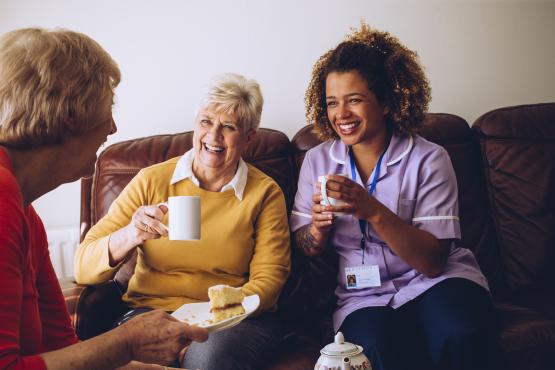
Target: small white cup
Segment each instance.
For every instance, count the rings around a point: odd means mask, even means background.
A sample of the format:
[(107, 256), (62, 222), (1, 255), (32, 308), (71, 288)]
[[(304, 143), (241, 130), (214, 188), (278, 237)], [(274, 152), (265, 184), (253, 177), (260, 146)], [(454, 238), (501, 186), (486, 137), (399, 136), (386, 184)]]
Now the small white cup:
[[(326, 175), (318, 176), (318, 180), (320, 183), (320, 188), (322, 199), (320, 202), (321, 205), (332, 206), (337, 206), (346, 204), (346, 202), (332, 197), (328, 197), (327, 192), (327, 187), (326, 189), (328, 178), (327, 180)], [(332, 212), (335, 217), (345, 215), (345, 212)], [(346, 177), (348, 175), (342, 174), (337, 174), (337, 175)]]
[(201, 219), (200, 212), (200, 196), (173, 196), (168, 198), (168, 203), (161, 203), (168, 207), (169, 240), (190, 241), (200, 240), (201, 234), (201, 230), (200, 223)]

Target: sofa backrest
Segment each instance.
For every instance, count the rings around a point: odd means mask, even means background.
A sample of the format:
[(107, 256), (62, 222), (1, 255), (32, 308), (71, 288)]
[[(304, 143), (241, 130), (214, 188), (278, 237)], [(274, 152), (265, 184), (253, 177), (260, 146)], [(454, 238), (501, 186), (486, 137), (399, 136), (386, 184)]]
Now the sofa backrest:
[[(81, 220), (80, 233), (82, 241), (91, 226), (100, 220), (107, 212), (111, 204), (133, 177), (143, 168), (183, 154), (192, 147), (193, 132), (189, 131), (184, 133), (153, 136), (129, 140), (111, 145), (102, 152), (97, 160), (95, 172), (92, 178), (83, 179), (81, 185)], [(296, 188), (296, 176), (294, 164), (292, 163), (291, 144), (286, 135), (278, 131), (265, 128), (260, 128), (252, 141), (248, 146), (243, 154), (244, 160), (258, 168), (275, 179), (285, 194), (288, 208), (290, 211)]]
[(549, 287), (550, 292), (554, 292), (555, 276), (552, 272), (555, 261), (555, 103), (525, 105), (497, 109), (483, 115), (476, 120), (473, 127), (481, 147), (482, 165), (484, 169), (492, 218), (496, 229), (498, 250), (493, 251), (500, 264), (501, 271), (510, 293), (522, 293), (539, 290), (543, 287)]
[[(555, 103), (499, 109), (486, 114), (476, 121), (473, 129), (460, 117), (450, 114), (428, 113), (419, 134), (445, 147), (451, 158), (458, 181), (462, 239), (459, 244), (474, 251), (494, 293), (509, 292), (553, 281), (553, 277), (548, 272), (549, 263), (554, 261), (555, 245)], [(182, 154), (192, 146), (192, 131), (180, 134), (155, 136), (126, 141), (109, 146), (99, 157), (94, 177), (82, 181), (81, 237), (106, 213), (110, 205), (124, 187), (141, 168)], [(290, 211), (296, 188), (298, 172), (306, 151), (321, 143), (306, 125), (290, 141), (282, 132), (261, 128), (244, 154), (244, 159), (274, 178), (283, 189)], [(301, 256), (294, 256), (294, 272), (285, 292), (304, 298), (307, 305), (313, 303), (310, 294), (321, 296), (323, 289), (309, 287), (313, 283), (334, 283), (334, 259), (304, 261)], [(324, 296), (321, 302), (327, 305), (331, 301)]]

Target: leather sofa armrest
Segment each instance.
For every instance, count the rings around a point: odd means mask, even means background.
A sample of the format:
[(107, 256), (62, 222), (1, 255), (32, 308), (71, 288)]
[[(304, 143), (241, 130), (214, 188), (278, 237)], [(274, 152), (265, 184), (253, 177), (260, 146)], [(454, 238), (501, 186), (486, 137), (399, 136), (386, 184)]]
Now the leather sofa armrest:
[(67, 307), (78, 337), (81, 340), (92, 338), (111, 329), (116, 319), (124, 313), (127, 308), (121, 299), (122, 293), (117, 283), (113, 280), (97, 285), (83, 285), (77, 284), (71, 279), (61, 279), (60, 283), (66, 302)]
[(86, 285), (77, 284), (72, 278), (63, 278), (58, 280), (62, 290), (68, 312), (70, 316), (71, 320), (73, 326), (76, 327), (77, 318), (78, 314), (78, 303), (82, 295), (87, 287)]

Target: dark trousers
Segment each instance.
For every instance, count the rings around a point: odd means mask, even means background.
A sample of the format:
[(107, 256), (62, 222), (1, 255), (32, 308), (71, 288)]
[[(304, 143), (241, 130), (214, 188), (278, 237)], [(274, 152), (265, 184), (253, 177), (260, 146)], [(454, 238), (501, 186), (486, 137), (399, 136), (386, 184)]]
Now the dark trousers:
[[(268, 367), (278, 350), (284, 333), (282, 320), (274, 313), (268, 312), (256, 316), (247, 318), (234, 327), (210, 334), (208, 340), (202, 343), (191, 342), (182, 365), (178, 360), (170, 366), (175, 367), (182, 366), (187, 369), (218, 370), (257, 370)], [(150, 308), (131, 308), (128, 312), (116, 320), (115, 327), (120, 325), (140, 314), (150, 311)]]
[(442, 281), (412, 301), (395, 310), (389, 307), (369, 307), (358, 310), (347, 316), (340, 329), (343, 333), (346, 341), (364, 346), (364, 352), (370, 360), (374, 370), (483, 370), (491, 370), (493, 350), (493, 320), (491, 299), (487, 291), (469, 280), (452, 278)]

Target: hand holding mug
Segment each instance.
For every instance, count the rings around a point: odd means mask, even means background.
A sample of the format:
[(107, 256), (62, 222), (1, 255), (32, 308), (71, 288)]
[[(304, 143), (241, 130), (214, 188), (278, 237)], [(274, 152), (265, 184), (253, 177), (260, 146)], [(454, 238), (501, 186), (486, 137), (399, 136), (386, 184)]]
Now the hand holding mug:
[[(340, 206), (345, 205), (344, 201), (338, 198), (334, 198), (330, 195), (328, 197), (327, 184), (329, 179), (333, 180), (334, 179), (327, 176), (318, 176), (318, 180), (320, 184), (320, 193), (322, 198), (320, 204), (328, 206)], [(346, 213), (340, 211), (332, 210), (335, 217), (344, 215)], [(346, 174), (340, 174), (336, 175), (328, 175), (331, 176), (337, 176), (346, 177)]]
[(155, 205), (141, 206), (135, 211), (129, 224), (126, 228), (126, 232), (128, 237), (135, 242), (134, 244), (138, 245), (149, 239), (156, 239), (162, 236), (167, 236), (167, 229), (163, 223), (164, 216), (168, 211), (167, 207), (163, 205)]
[(110, 235), (108, 244), (109, 252), (109, 260), (110, 266), (114, 266), (125, 258), (133, 249), (142, 244), (147, 240), (160, 238), (167, 235), (167, 229), (162, 222), (168, 207), (157, 205), (140, 206), (134, 213), (128, 225), (114, 232)]
[(317, 242), (327, 239), (327, 235), (328, 235), (333, 223), (333, 214), (331, 211), (331, 206), (326, 206), (321, 204), (322, 198), (321, 194), (318, 192), (313, 194), (312, 199), (313, 203), (312, 208), (312, 227), (311, 234), (315, 237)]
[[(142, 244), (147, 240), (154, 239), (169, 235), (170, 240), (200, 240), (200, 197), (196, 196), (177, 196), (175, 197), (170, 197), (167, 203), (162, 203), (155, 205), (141, 206), (134, 213), (128, 225), (111, 234), (108, 245), (109, 251), (109, 260), (110, 266), (114, 266), (125, 258), (133, 249)], [(163, 222), (165, 214), (169, 212), (169, 229)]]
[(338, 201), (335, 206), (329, 207), (332, 212), (342, 212), (350, 214), (359, 219), (367, 220), (377, 212), (377, 208), (380, 204), (373, 196), (369, 194), (367, 189), (343, 175), (327, 175), (327, 193), (328, 199), (333, 198)]
[(312, 226), (311, 233), (318, 243), (326, 239), (331, 229), (334, 217), (344, 214), (336, 211), (335, 207), (343, 204), (341, 201), (333, 198), (327, 194), (327, 186), (328, 180), (327, 176), (318, 176), (318, 184), (312, 198), (313, 203), (312, 210)]

